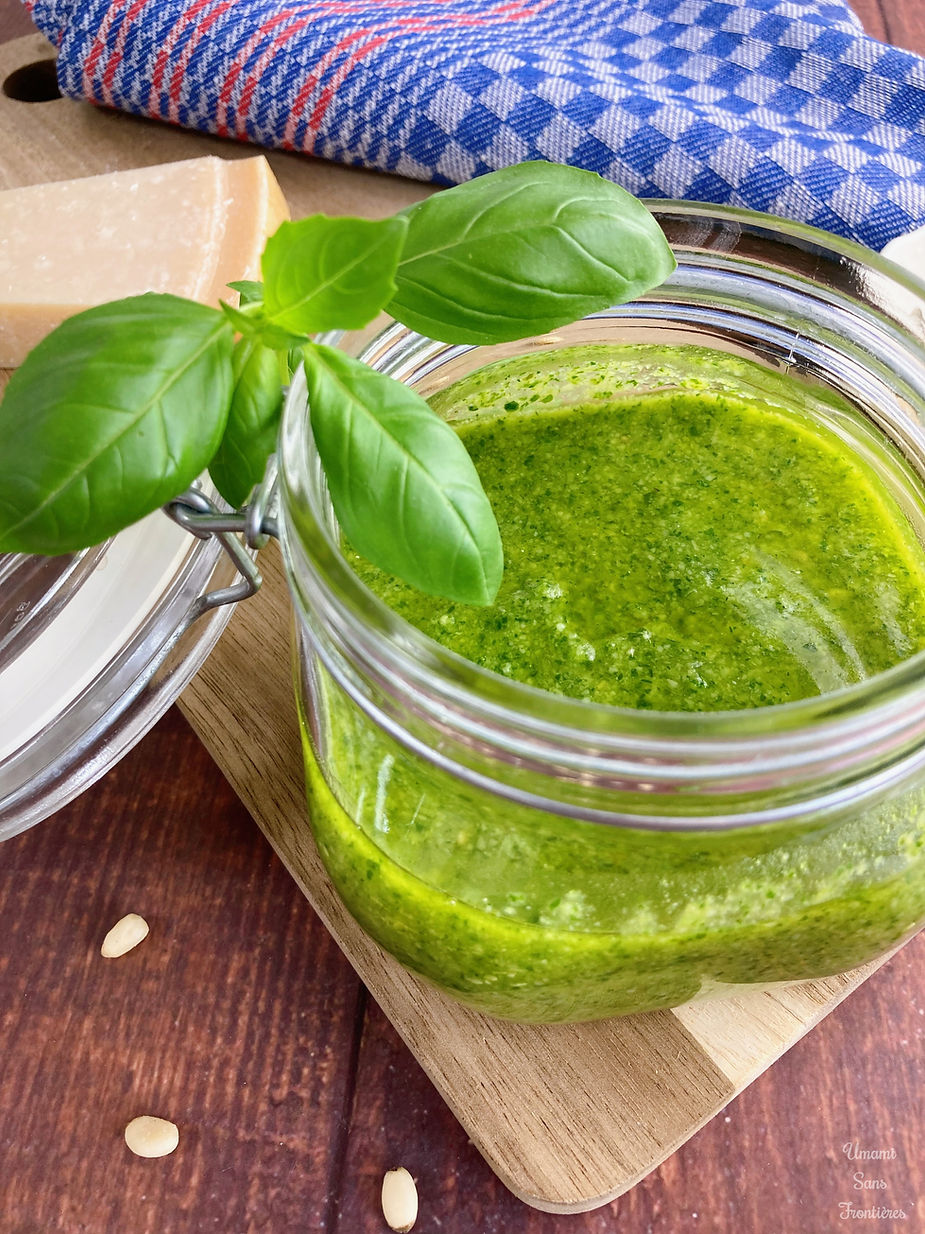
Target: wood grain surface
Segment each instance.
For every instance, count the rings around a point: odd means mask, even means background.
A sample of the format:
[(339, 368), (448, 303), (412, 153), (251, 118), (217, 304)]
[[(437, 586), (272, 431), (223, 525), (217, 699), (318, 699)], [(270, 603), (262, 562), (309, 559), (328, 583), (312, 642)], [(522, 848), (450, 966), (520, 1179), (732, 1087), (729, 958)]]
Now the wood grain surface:
[[(422, 1203), (418, 1230), (443, 1234), (662, 1234), (823, 1234), (844, 1228), (925, 1231), (925, 1104), (920, 1079), (925, 1047), (925, 938), (916, 939), (690, 1142), (618, 1202), (582, 1216), (556, 1217), (525, 1208), (495, 1178), (355, 976), (195, 737), (175, 710), (103, 781), (58, 816), (0, 847), (0, 1234), (88, 1231), (93, 1234), (184, 1234), (188, 1231), (369, 1234), (384, 1230), (377, 1199), (382, 1170), (403, 1163), (417, 1176)], [(125, 1122), (138, 1112), (160, 1113), (180, 1123), (182, 1145), (172, 1157), (151, 1163), (132, 1158), (120, 1139)], [(925, 52), (925, 22), (914, 0), (855, 4), (873, 34)], [(888, 1183), (876, 1198), (908, 1212), (905, 1221), (841, 1221), (839, 1203), (867, 1198), (852, 1185), (859, 1166)], [(102, 961), (97, 947), (108, 926), (125, 911), (142, 912), (153, 925), (139, 950), (118, 961)], [(896, 1153), (873, 1168), (846, 1159), (841, 1146), (851, 1142)], [(29, 29), (13, 0), (0, 0), (0, 39)]]

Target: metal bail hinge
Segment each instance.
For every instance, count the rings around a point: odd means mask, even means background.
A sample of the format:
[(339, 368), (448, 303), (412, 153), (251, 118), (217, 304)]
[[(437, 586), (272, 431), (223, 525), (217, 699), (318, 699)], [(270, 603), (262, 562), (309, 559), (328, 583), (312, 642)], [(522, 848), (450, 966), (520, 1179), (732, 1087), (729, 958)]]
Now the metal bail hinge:
[(278, 525), (274, 510), (276, 494), (277, 469), (275, 456), (270, 456), (264, 476), (247, 505), (236, 511), (223, 511), (199, 489), (191, 488), (163, 507), (165, 513), (181, 527), (202, 540), (214, 535), (242, 577), (238, 582), (209, 592), (199, 597), (191, 615), (190, 621), (214, 608), (249, 598), (259, 589), (262, 579), (255, 560), (257, 551), (265, 545), (270, 537), (278, 538)]

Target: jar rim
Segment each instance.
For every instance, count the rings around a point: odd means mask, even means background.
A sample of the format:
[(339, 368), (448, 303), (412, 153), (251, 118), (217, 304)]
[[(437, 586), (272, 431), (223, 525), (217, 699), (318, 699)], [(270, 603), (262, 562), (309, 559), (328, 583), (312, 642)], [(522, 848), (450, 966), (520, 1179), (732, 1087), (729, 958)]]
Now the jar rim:
[[(463, 715), (473, 740), (497, 740), (499, 723), (512, 727), (518, 750), (531, 741), (537, 751), (585, 751), (589, 767), (614, 769), (614, 759), (625, 755), (637, 769), (652, 760), (655, 778), (662, 763), (670, 764), (673, 778), (684, 780), (687, 760), (747, 768), (750, 780), (783, 766), (814, 765), (824, 756), (846, 761), (861, 757), (874, 741), (908, 749), (910, 741), (925, 741), (925, 650), (861, 682), (803, 700), (733, 711), (669, 712), (621, 707), (554, 694), (484, 669), (428, 637), (395, 613), (356, 576), (343, 554), (334, 532), (316, 510), (302, 511), (296, 528), (291, 503), (301, 501), (308, 412), (304, 374), (298, 373), (286, 401), (280, 447), (283, 547), (297, 600), (299, 570), (308, 565), (314, 575), (310, 600), (367, 667), (419, 691), (459, 724)], [(810, 226), (737, 208), (658, 200), (647, 203), (669, 234), (675, 222), (723, 226), (767, 235), (773, 242), (824, 255), (829, 262), (872, 274), (925, 302), (925, 283), (886, 257)], [(875, 307), (879, 322), (914, 356), (919, 407), (925, 410), (925, 345), (882, 304)], [(342, 336), (331, 334), (321, 340), (335, 345)], [(679, 253), (682, 263), (694, 264), (695, 257)], [(645, 307), (650, 296), (635, 302)]]

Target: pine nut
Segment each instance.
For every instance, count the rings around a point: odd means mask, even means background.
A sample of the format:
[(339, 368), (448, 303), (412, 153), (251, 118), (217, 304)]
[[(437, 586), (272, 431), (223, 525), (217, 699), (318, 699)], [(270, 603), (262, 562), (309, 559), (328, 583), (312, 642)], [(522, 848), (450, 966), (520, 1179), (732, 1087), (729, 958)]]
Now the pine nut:
[(145, 1158), (159, 1158), (172, 1153), (177, 1147), (179, 1140), (179, 1132), (177, 1126), (168, 1120), (144, 1114), (131, 1120), (125, 1129), (124, 1136), (126, 1144), (135, 1155)]
[(410, 1173), (402, 1166), (388, 1170), (383, 1179), (381, 1197), (383, 1215), (390, 1228), (398, 1234), (407, 1234), (412, 1229), (418, 1214), (418, 1196), (414, 1181)]
[(105, 958), (116, 958), (125, 954), (139, 944), (147, 936), (149, 929), (147, 922), (139, 915), (130, 913), (119, 920), (107, 933), (101, 945), (101, 955)]

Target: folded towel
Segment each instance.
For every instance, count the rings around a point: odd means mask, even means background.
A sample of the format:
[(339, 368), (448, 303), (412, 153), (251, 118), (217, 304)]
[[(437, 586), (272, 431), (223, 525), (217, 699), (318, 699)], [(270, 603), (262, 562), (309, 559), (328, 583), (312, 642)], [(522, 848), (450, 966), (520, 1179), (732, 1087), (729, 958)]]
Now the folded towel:
[(808, 222), (877, 247), (925, 222), (925, 60), (867, 37), (852, 10), (838, 0), (112, 0), (24, 0), (38, 26), (59, 48), (59, 85), (66, 95), (232, 138), (448, 184), (524, 159), (546, 158), (595, 170), (640, 195), (728, 203)]

